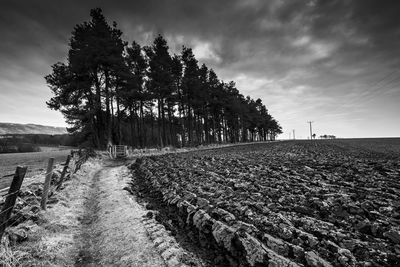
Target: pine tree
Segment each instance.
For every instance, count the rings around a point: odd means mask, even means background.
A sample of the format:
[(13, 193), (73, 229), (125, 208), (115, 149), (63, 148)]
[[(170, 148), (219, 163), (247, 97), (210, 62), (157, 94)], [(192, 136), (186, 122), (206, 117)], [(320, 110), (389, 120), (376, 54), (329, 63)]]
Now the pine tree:
[(274, 140), (277, 134), (282, 133), (281, 125), (269, 114), (261, 99), (254, 100), (241, 94), (233, 81), (226, 83), (220, 80), (215, 72), (203, 63), (200, 68), (191, 48), (183, 47), (181, 54), (171, 56), (166, 40), (159, 34), (151, 46), (142, 47), (134, 41), (130, 46), (121, 39), (122, 33), (114, 23), (110, 26), (103, 15), (101, 9), (93, 9), (90, 14), (91, 20), (75, 26), (69, 45), (67, 63), (57, 63), (52, 66), (52, 73), (44, 77), (54, 95), (47, 103), (49, 108), (61, 111), (70, 127), (68, 131), (77, 133), (85, 139), (87, 145), (92, 145), (98, 148), (105, 148), (107, 143), (130, 144), (135, 147), (174, 145), (180, 144), (186, 146), (219, 142), (236, 142)]
[(196, 94), (199, 90), (200, 83), (199, 82), (199, 73), (198, 62), (195, 57), (191, 48), (183, 47), (181, 56), (184, 70), (182, 80), (182, 86), (183, 98), (186, 105), (187, 118), (187, 122), (188, 140), (189, 145), (193, 145), (194, 141), (193, 134), (195, 130), (194, 127), (194, 107), (196, 99)]
[(145, 47), (144, 49), (149, 59), (149, 71), (148, 75), (149, 81), (149, 89), (154, 97), (157, 101), (158, 117), (159, 144), (162, 148), (166, 142), (166, 135), (165, 102), (167, 97), (171, 94), (174, 87), (173, 85), (172, 64), (172, 59), (168, 51), (168, 46), (166, 41), (160, 34), (154, 41), (153, 45), (150, 47)]
[(149, 98), (148, 92), (145, 89), (144, 85), (146, 74), (147, 62), (142, 52), (140, 45), (133, 41), (132, 45), (127, 47), (125, 59), (126, 65), (125, 71), (122, 72), (125, 78), (120, 91), (123, 106), (129, 111), (131, 142), (132, 146), (138, 146), (143, 147), (145, 142), (144, 136), (144, 107)]
[[(49, 108), (61, 110), (70, 122), (74, 125), (70, 131), (85, 130), (91, 132), (91, 136), (96, 146), (104, 148), (107, 142), (111, 141), (112, 136), (111, 111), (111, 99), (113, 92), (113, 82), (115, 79), (115, 69), (121, 65), (124, 44), (121, 38), (122, 32), (116, 28), (116, 23), (110, 26), (103, 15), (101, 9), (93, 9), (90, 13), (92, 18), (90, 22), (85, 22), (75, 26), (70, 42), (70, 48), (68, 54), (68, 65), (60, 63), (53, 65), (53, 73), (45, 77), (47, 82), (55, 95), (48, 103)], [(85, 121), (90, 121), (90, 126), (88, 130), (82, 122), (83, 118), (79, 119), (83, 110), (89, 114)], [(80, 96), (78, 102), (68, 102), (69, 94)], [(63, 86), (59, 86), (59, 82), (64, 82)], [(78, 109), (75, 114), (73, 106)]]

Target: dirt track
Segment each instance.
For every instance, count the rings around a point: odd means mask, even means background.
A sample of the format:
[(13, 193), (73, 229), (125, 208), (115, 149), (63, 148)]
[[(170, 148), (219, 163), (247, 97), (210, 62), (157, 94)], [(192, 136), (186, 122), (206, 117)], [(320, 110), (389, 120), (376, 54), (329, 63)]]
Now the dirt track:
[(81, 242), (77, 242), (80, 246), (79, 255), (75, 262), (76, 266), (165, 266), (164, 261), (156, 250), (152, 242), (149, 238), (146, 230), (142, 222), (143, 217), (146, 213), (145, 209), (135, 202), (130, 199), (128, 192), (122, 189), (126, 186), (128, 180), (125, 166), (113, 166), (111, 162), (107, 162), (104, 168), (98, 171), (91, 179), (91, 185), (85, 203), (85, 213), (81, 219), (82, 227), (81, 234), (79, 238)]
[(124, 189), (132, 179), (127, 168), (120, 162), (114, 162), (110, 160), (105, 160), (103, 167), (85, 179), (91, 179), (87, 186), (86, 199), (83, 204), (83, 214), (79, 218), (82, 227), (74, 240), (78, 250), (74, 266), (108, 266), (167, 267), (202, 266), (201, 260), (181, 247), (166, 229), (148, 214), (149, 210), (144, 209), (145, 203), (139, 204), (134, 196)]

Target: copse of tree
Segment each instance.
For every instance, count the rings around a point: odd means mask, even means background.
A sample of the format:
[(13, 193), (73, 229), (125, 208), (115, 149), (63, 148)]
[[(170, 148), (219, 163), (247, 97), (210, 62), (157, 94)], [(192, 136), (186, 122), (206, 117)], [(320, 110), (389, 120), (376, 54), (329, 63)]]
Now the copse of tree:
[(234, 82), (226, 83), (220, 80), (215, 72), (204, 64), (200, 66), (191, 48), (183, 47), (180, 55), (171, 55), (167, 42), (160, 34), (151, 45), (142, 47), (135, 42), (129, 44), (121, 39), (122, 33), (115, 22), (110, 26), (99, 8), (90, 11), (92, 20), (75, 26), (70, 40), (67, 63), (57, 63), (52, 66), (53, 72), (44, 78), (55, 95), (47, 102), (49, 108), (61, 111), (71, 126), (68, 130), (72, 133), (79, 133), (83, 141), (99, 148), (105, 148), (108, 143), (121, 144), (130, 144), (136, 147), (179, 145), (187, 146), (220, 142), (239, 142), (275, 139), (276, 135), (282, 133), (281, 128), (276, 120), (270, 115), (260, 99), (254, 100), (239, 93)]

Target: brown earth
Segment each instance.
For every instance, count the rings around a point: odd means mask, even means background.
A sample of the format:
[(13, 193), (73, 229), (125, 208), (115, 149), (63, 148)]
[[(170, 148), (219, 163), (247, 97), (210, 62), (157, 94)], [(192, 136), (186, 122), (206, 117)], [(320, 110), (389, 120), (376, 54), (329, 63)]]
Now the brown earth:
[[(267, 256), (291, 266), (399, 266), (400, 244), (400, 179), (400, 142), (392, 139), (388, 141), (346, 140), (307, 142), (284, 142), (238, 146), (178, 154), (154, 155), (142, 159), (132, 168), (141, 168), (132, 176), (122, 162), (93, 159), (83, 165), (80, 171), (65, 183), (64, 189), (56, 193), (50, 201), (48, 210), (39, 212), (37, 219), (28, 221), (10, 229), (16, 232), (20, 230), (27, 234), (27, 239), (11, 248), (6, 266), (207, 266), (235, 264), (234, 259), (217, 257), (223, 251), (219, 245), (206, 242), (204, 235), (189, 228), (194, 224), (209, 227), (209, 220), (219, 221), (211, 231), (218, 240), (229, 246), (246, 245), (243, 241), (260, 242), (260, 246)], [(180, 197), (196, 210), (183, 221), (177, 217), (181, 211), (171, 206), (184, 207)], [(235, 238), (230, 240), (219, 231), (232, 229)], [(168, 196), (163, 195), (159, 188), (168, 190)], [(253, 262), (261, 259), (254, 253)], [(126, 187), (129, 182), (133, 190)], [(221, 222), (227, 226), (221, 229)], [(247, 258), (252, 255), (239, 255)], [(159, 185), (155, 191), (153, 185)], [(191, 221), (190, 226), (184, 222)]]
[(105, 167), (96, 172), (91, 179), (91, 183), (88, 189), (87, 196), (84, 205), (85, 212), (80, 220), (82, 224), (81, 234), (78, 238), (78, 243), (80, 248), (78, 257), (75, 262), (75, 266), (165, 266), (164, 261), (158, 253), (148, 236), (145, 228), (142, 222), (143, 217), (146, 213), (146, 210), (135, 202), (130, 201), (127, 191), (123, 190), (129, 180), (125, 167), (119, 166), (116, 167), (108, 163)]
[[(56, 193), (49, 201), (48, 209), (37, 214), (34, 221), (30, 220), (8, 229), (8, 238), (17, 238), (17, 244), (1, 252), (9, 255), (0, 255), (0, 266), (10, 266), (108, 266), (167, 267), (202, 266), (201, 261), (192, 253), (188, 252), (177, 243), (168, 230), (149, 216), (144, 203), (139, 204), (133, 196), (126, 190), (131, 177), (123, 162), (117, 162), (105, 159), (91, 159), (69, 180), (64, 183), (64, 188)], [(8, 243), (3, 240), (3, 244)], [(185, 263), (194, 263), (189, 265)]]
[[(141, 190), (145, 195), (158, 193), (160, 199), (165, 201), (167, 207), (176, 206), (177, 210), (183, 206), (193, 209), (206, 211), (204, 223), (218, 226), (215, 220), (220, 220), (234, 231), (242, 231), (256, 238), (266, 248), (300, 265), (315, 266), (400, 266), (400, 139), (366, 139), (364, 140), (342, 140), (309, 142), (305, 141), (250, 145), (195, 152), (146, 157), (132, 165), (135, 175), (155, 190)], [(176, 212), (175, 220), (177, 225), (182, 225), (182, 221)], [(183, 221), (190, 221), (190, 215), (184, 214)], [(220, 237), (213, 235), (217, 242)], [(191, 226), (184, 222), (183, 227)]]

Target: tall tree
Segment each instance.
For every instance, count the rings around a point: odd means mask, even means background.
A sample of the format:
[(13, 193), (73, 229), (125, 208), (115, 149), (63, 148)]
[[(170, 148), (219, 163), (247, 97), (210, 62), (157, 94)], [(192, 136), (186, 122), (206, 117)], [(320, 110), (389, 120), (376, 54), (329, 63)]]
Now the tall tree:
[(172, 66), (171, 71), (172, 69), (173, 85), (174, 87), (173, 91), (175, 96), (175, 101), (177, 106), (179, 118), (179, 122), (176, 124), (180, 126), (179, 127), (178, 131), (180, 136), (180, 140), (176, 140), (181, 142), (180, 145), (184, 146), (185, 144), (185, 119), (184, 121), (185, 114), (184, 97), (182, 87), (182, 79), (183, 67), (180, 56), (176, 55), (175, 54), (172, 58)]
[[(67, 106), (78, 106), (82, 109), (86, 109), (89, 115), (88, 121), (91, 121), (91, 129), (94, 135), (94, 139), (95, 145), (99, 147), (105, 147), (105, 144), (112, 138), (111, 111), (111, 95), (113, 90), (112, 85), (114, 79), (113, 74), (115, 68), (121, 64), (124, 44), (121, 38), (122, 32), (116, 28), (116, 23), (110, 26), (103, 15), (102, 10), (97, 8), (91, 10), (90, 14), (92, 18), (90, 22), (86, 22), (76, 25), (73, 32), (70, 41), (70, 48), (68, 54), (68, 65), (59, 63), (53, 66), (53, 73), (46, 76), (46, 80), (55, 95), (48, 103), (49, 108), (61, 110), (67, 118), (69, 118), (74, 125), (71, 130), (83, 130), (83, 125), (76, 120), (71, 107), (67, 109)], [(69, 88), (67, 91), (79, 96), (81, 104), (68, 101), (68, 94), (65, 88)], [(61, 81), (67, 83), (62, 86), (58, 86)], [(60, 76), (61, 75), (68, 75), (68, 78)], [(61, 68), (65, 70), (60, 72)]]
[[(137, 145), (143, 148), (144, 144), (144, 109), (145, 103), (149, 98), (148, 94), (145, 89), (144, 83), (146, 75), (147, 62), (142, 52), (140, 45), (133, 41), (132, 45), (127, 47), (126, 50), (125, 62), (127, 67), (125, 72), (123, 72), (125, 79), (120, 91), (121, 98), (125, 107), (129, 112), (131, 133), (132, 138), (131, 142), (133, 146)], [(139, 142), (136, 142), (135, 138), (136, 136)], [(136, 121), (136, 132), (135, 129), (135, 119)]]
[(69, 132), (79, 132), (88, 143), (102, 149), (109, 143), (131, 144), (136, 147), (175, 145), (181, 140), (181, 145), (194, 145), (218, 142), (240, 142), (273, 139), (283, 131), (278, 122), (269, 114), (267, 109), (260, 99), (254, 100), (239, 93), (234, 82), (221, 82), (216, 73), (203, 63), (200, 68), (191, 48), (183, 47), (180, 55), (170, 55), (167, 42), (161, 35), (157, 36), (151, 46), (142, 47), (134, 41), (130, 46), (121, 39), (122, 33), (115, 24), (109, 25), (102, 13), (101, 9), (93, 9), (90, 14), (91, 20), (75, 26), (69, 45), (68, 58), (67, 63), (58, 63), (52, 66), (53, 71), (45, 78), (54, 95), (47, 103), (49, 108), (61, 111), (70, 125)]
[(149, 89), (152, 93), (155, 99), (157, 99), (158, 118), (159, 140), (159, 144), (162, 148), (166, 142), (165, 102), (167, 97), (172, 93), (173, 87), (172, 62), (172, 59), (168, 51), (169, 48), (165, 39), (160, 35), (154, 40), (154, 41), (152, 46), (143, 48), (145, 51), (149, 59), (149, 70), (148, 74), (149, 82)]
[(198, 62), (195, 57), (191, 48), (183, 47), (182, 52), (182, 56), (181, 54), (184, 70), (182, 81), (182, 89), (184, 102), (186, 103), (187, 121), (188, 138), (188, 142), (191, 146), (193, 143), (193, 133), (194, 129), (193, 125), (194, 109), (195, 96), (196, 92), (198, 92), (200, 84), (199, 81), (199, 73)]

